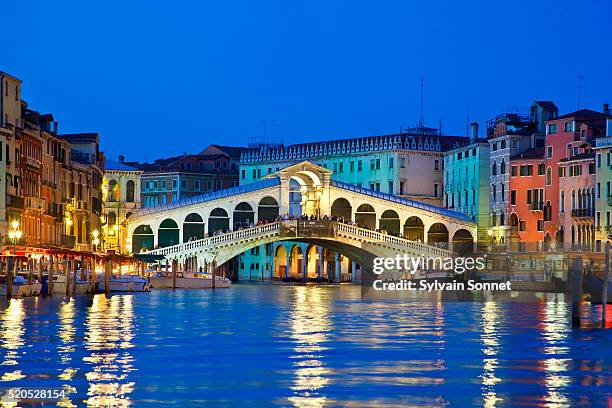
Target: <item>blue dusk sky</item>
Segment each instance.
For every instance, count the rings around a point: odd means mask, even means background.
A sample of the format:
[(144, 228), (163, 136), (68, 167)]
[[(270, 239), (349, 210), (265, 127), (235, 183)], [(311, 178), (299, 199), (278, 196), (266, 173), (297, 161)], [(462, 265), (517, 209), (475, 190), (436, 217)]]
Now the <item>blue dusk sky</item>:
[(288, 143), (385, 134), (416, 124), (419, 117), (420, 77), (424, 77), (424, 115), (426, 124), (435, 127), (442, 121), (445, 133), (465, 135), (467, 115), (481, 124), (508, 107), (526, 107), (535, 99), (553, 99), (564, 113), (577, 107), (577, 75), (584, 75), (581, 106), (599, 110), (612, 97), (612, 2), (608, 0), (500, 1), (158, 1), (79, 1), (5, 1), (0, 7), (3, 37), (0, 55), (0, 69), (24, 80), (22, 95), (32, 109), (53, 113), (62, 132), (99, 131), (108, 158), (124, 153), (128, 159), (141, 161), (190, 152), (199, 152), (209, 144), (243, 145), (264, 134), (263, 120), (267, 120), (267, 132)]

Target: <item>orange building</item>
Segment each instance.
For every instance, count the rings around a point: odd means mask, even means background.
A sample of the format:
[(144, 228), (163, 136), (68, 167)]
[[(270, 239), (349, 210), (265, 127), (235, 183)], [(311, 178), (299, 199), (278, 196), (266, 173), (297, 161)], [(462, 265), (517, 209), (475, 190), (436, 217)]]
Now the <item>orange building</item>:
[(545, 171), (544, 148), (531, 148), (510, 158), (510, 178), (509, 182), (510, 196), (509, 240), (511, 244), (517, 244), (518, 249), (522, 251), (533, 251), (542, 249), (544, 238), (544, 197)]

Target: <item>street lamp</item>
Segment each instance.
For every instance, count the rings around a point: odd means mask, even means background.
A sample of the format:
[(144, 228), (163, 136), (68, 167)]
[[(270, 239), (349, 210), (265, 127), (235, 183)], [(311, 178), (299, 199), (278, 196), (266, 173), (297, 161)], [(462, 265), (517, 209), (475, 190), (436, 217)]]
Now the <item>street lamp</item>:
[(19, 228), (19, 221), (17, 220), (13, 220), (11, 224), (11, 229), (9, 232), (9, 238), (12, 242), (14, 248), (13, 255), (16, 255), (16, 242), (21, 239), (22, 235), (22, 231)]

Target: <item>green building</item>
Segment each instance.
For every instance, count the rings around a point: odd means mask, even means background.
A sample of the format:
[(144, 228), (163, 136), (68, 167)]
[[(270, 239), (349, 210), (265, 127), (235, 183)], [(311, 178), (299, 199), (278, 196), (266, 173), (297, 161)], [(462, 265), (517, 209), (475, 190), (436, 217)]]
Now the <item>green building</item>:
[(478, 127), (477, 123), (471, 123), (471, 134), (469, 142), (459, 142), (450, 150), (444, 153), (444, 187), (443, 206), (463, 213), (471, 217), (478, 225), (478, 242), (486, 242), (491, 219), (489, 206), (490, 200), (489, 188), (490, 168), (489, 164), (490, 156), (490, 148), (487, 140), (478, 139)]

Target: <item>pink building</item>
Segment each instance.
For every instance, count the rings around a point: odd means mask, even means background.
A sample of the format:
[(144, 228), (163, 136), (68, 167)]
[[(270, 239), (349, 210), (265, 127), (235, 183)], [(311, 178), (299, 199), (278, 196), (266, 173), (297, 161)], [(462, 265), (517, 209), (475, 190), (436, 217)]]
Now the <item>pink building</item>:
[(583, 143), (576, 155), (558, 161), (559, 171), (559, 218), (560, 230), (563, 234), (563, 238), (566, 248), (570, 243), (572, 248), (593, 245), (595, 238), (594, 213), (595, 205), (595, 185), (596, 181), (595, 170), (595, 153), (590, 149), (590, 145)]

